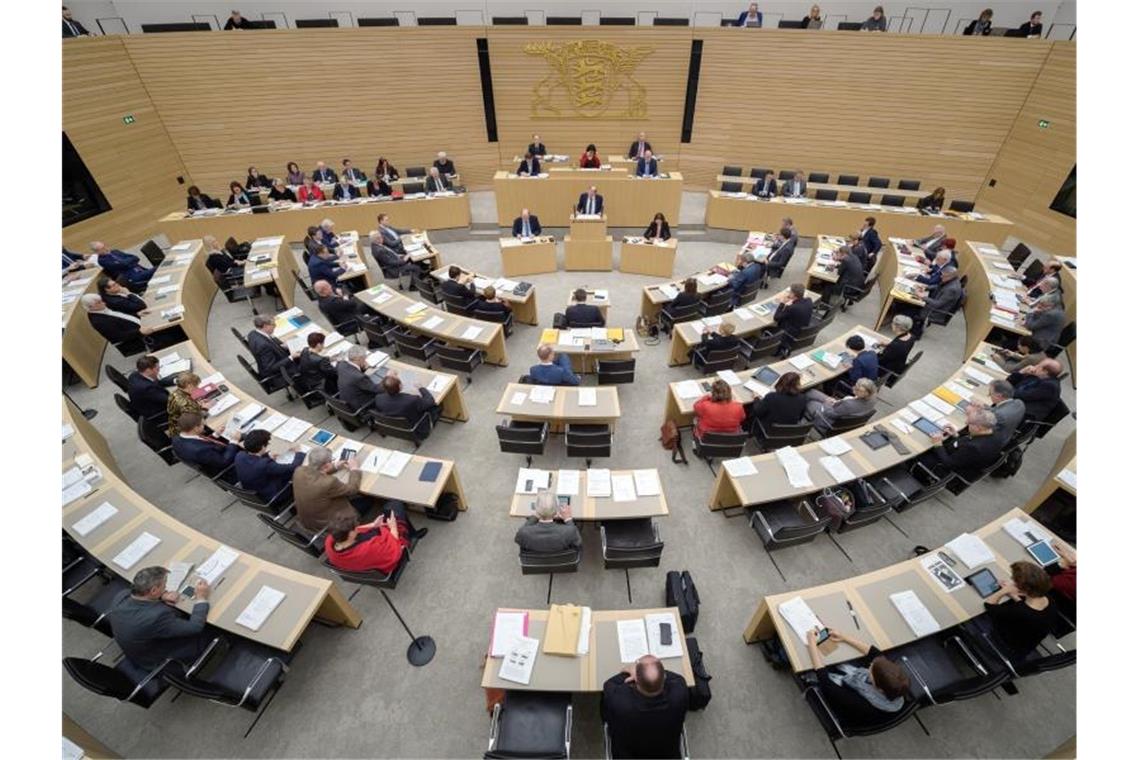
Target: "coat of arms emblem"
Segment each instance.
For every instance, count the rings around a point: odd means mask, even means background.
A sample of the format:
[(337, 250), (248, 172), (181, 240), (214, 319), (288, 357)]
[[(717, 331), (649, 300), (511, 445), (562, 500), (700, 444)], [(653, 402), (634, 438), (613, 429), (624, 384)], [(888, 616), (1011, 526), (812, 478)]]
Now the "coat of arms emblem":
[(529, 43), (523, 49), (529, 55), (543, 56), (552, 70), (532, 88), (531, 118), (580, 118), (643, 119), (647, 114), (646, 88), (634, 79), (633, 74), (638, 64), (653, 52), (652, 48), (642, 46), (623, 48), (608, 42), (592, 40), (561, 44), (551, 43)]

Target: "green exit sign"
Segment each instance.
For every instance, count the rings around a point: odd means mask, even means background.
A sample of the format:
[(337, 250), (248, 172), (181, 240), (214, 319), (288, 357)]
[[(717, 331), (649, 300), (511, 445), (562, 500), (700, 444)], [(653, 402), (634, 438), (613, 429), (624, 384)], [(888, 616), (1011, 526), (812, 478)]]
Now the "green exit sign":
[(1042, 129), (1047, 129), (1050, 125), (1050, 121), (1042, 119), (1038, 121), (1038, 127)]
[(127, 125), (133, 124), (135, 121), (135, 117), (131, 114), (127, 114), (122, 119), (123, 123)]

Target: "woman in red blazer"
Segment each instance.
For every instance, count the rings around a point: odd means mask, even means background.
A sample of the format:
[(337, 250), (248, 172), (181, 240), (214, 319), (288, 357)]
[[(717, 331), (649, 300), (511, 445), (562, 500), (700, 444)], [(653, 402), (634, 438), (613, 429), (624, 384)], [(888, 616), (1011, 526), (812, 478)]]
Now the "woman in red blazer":
[(697, 401), (694, 405), (694, 434), (697, 439), (702, 439), (705, 433), (738, 433), (745, 418), (745, 411), (742, 404), (734, 400), (730, 386), (723, 380), (717, 379), (712, 384), (710, 393)]
[(596, 146), (593, 144), (589, 144), (586, 149), (585, 153), (580, 157), (579, 168), (600, 168), (601, 164), (600, 160), (597, 154)]
[(400, 563), (404, 548), (410, 545), (411, 536), (417, 537), (428, 531), (415, 531), (407, 519), (406, 507), (400, 502), (391, 501), (386, 504), (381, 517), (368, 525), (358, 525), (358, 516), (354, 511), (337, 514), (329, 522), (325, 545), (326, 556), (332, 565), (341, 570), (357, 572), (376, 570), (386, 573), (393, 571)]
[(325, 197), (322, 190), (318, 185), (314, 184), (311, 177), (306, 176), (304, 180), (304, 184), (297, 190), (297, 200), (302, 203), (306, 202), (323, 201)]

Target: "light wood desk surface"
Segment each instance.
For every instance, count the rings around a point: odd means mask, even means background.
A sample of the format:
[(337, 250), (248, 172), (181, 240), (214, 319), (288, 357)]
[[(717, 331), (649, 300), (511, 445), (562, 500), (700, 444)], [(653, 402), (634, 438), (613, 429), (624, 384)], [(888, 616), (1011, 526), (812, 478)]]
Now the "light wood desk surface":
[(655, 320), (663, 306), (671, 301), (671, 297), (662, 291), (662, 286), (670, 286), (679, 292), (683, 291), (684, 284), (689, 278), (697, 279), (697, 285), (698, 295), (703, 297), (724, 287), (726, 283), (721, 281), (701, 281), (702, 277), (710, 277), (725, 272), (731, 273), (735, 268), (734, 263), (725, 261), (715, 264), (704, 270), (667, 282), (643, 286), (640, 312), (641, 316), (649, 320)]
[[(536, 289), (532, 284), (524, 295), (519, 295), (514, 292), (515, 287), (520, 281), (508, 279), (504, 277), (497, 278), (482, 274), (468, 268), (460, 266), (462, 273), (473, 277), (473, 283), (477, 291), (481, 294), (484, 287), (492, 284), (495, 288), (497, 297), (510, 304), (515, 322), (534, 325), (538, 323)], [(450, 265), (437, 268), (431, 272), (431, 276), (442, 282), (449, 280)]]
[(158, 220), (158, 229), (172, 239), (200, 238), (211, 234), (223, 241), (230, 236), (245, 240), (283, 234), (287, 241), (303, 241), (309, 226), (319, 225), (325, 218), (332, 219), (340, 229), (373, 229), (380, 213), (389, 213), (393, 226), (417, 229), (465, 228), (470, 226), (470, 210), (467, 194), (406, 197), (401, 200), (361, 199), (345, 202), (325, 202), (309, 206), (300, 204), (256, 214), (247, 209), (235, 212), (227, 211), (190, 214), (185, 211), (174, 212)]
[(552, 235), (541, 235), (526, 241), (512, 237), (501, 237), (499, 241), (501, 264), (504, 275), (511, 277), (541, 273), (553, 272), (557, 270), (556, 257), (556, 245)]
[[(106, 441), (72, 404), (64, 403), (63, 422), (76, 432), (63, 441), (63, 470), (73, 467), (77, 455), (88, 455), (103, 474), (88, 494), (62, 507), (63, 528), (104, 566), (129, 581), (143, 567), (181, 561), (202, 564), (222, 543), (181, 523), (134, 491), (122, 478)], [(314, 617), (358, 628), (362, 619), (331, 580), (300, 573), (244, 552), (212, 587), (208, 622), (232, 634), (290, 652)], [(263, 585), (285, 592), (286, 597), (256, 632), (237, 623), (237, 619)], [(113, 559), (145, 531), (161, 541), (130, 568), (121, 568)], [(106, 503), (118, 512), (83, 537), (73, 525)], [(185, 612), (190, 612), (189, 599), (176, 605)]]
[[(554, 347), (556, 352), (569, 355), (574, 373), (589, 374), (595, 373), (595, 360), (619, 360), (632, 358), (640, 350), (635, 331), (627, 328), (573, 328), (562, 330), (551, 328), (543, 329), (535, 349), (547, 343)], [(611, 338), (606, 338), (611, 345), (596, 345), (591, 337), (591, 329), (605, 329), (608, 335), (613, 335), (610, 330), (622, 330), (622, 338), (619, 342)]]
[(926, 258), (921, 263), (915, 256), (923, 255), (913, 239), (893, 237), (885, 241), (877, 263), (880, 268), (878, 278), (880, 309), (876, 325), (877, 329), (881, 329), (894, 315), (898, 304), (921, 308), (926, 304), (925, 291), (909, 279), (907, 275), (924, 273), (927, 269)]
[[(566, 423), (606, 423), (613, 427), (621, 415), (619, 396), (615, 386), (591, 386), (587, 387), (555, 386), (509, 383), (504, 390), (495, 412), (515, 419), (529, 421), (547, 421), (560, 426)], [(549, 403), (541, 403), (533, 401), (530, 391), (536, 388), (553, 388), (555, 398)], [(597, 404), (585, 407), (579, 402), (583, 391), (595, 391)], [(518, 395), (523, 395), (518, 404), (514, 403)]]
[[(1024, 318), (1028, 307), (1022, 306), (1021, 313), (1015, 316), (1006, 311), (997, 310), (996, 305), (991, 299), (996, 288), (1012, 290), (1019, 296), (1024, 296), (1028, 290), (1021, 284), (1021, 276), (1012, 269), (1002, 252), (990, 244), (968, 241), (965, 247), (957, 249), (960, 266), (971, 276), (967, 284), (968, 299), (964, 310), (967, 326), (966, 350), (987, 339), (991, 331), (996, 329), (1019, 336), (1032, 334), (1024, 325)], [(1068, 311), (1070, 298), (1075, 317), (1076, 288), (1072, 292), (1066, 291), (1063, 296)]]
[[(461, 509), (466, 509), (467, 504), (455, 464), (451, 461), (413, 454), (399, 476), (394, 477), (368, 472), (362, 474), (361, 493), (387, 499), (397, 499), (419, 508), (433, 508), (442, 494), (450, 492), (458, 495)], [(160, 353), (159, 358), (175, 351), (183, 358), (191, 358), (193, 371), (201, 377), (203, 384), (224, 383), (239, 402), (223, 412), (211, 412), (206, 421), (214, 430), (221, 431), (232, 416), (252, 403), (266, 406), (253, 428), (265, 423), (278, 412), (267, 404), (263, 404), (220, 373), (195, 349), (192, 343), (186, 342)], [(311, 425), (294, 443), (280, 437), (280, 426), (271, 431), (270, 452), (276, 456), (295, 446), (310, 447), (314, 445), (308, 438), (319, 428)], [(344, 443), (360, 450), (362, 460), (378, 447), (339, 434), (328, 444), (335, 454)], [(439, 462), (442, 468), (435, 480), (430, 482), (420, 481), (419, 476), (423, 466), (430, 462)], [(451, 389), (448, 387), (433, 395), (438, 402), (445, 398)], [(446, 375), (451, 387), (459, 382), (454, 376)], [(429, 371), (406, 366), (406, 370), (417, 370), (426, 376)], [(281, 413), (286, 419), (292, 415)]]
[[(805, 185), (809, 192), (833, 190), (839, 193), (839, 200), (846, 200), (845, 193), (860, 192), (875, 196), (893, 195), (911, 199), (920, 199), (929, 195), (929, 191), (919, 190), (904, 190), (897, 188), (881, 188), (862, 185), (843, 185), (835, 183), (823, 183), (806, 181)], [(718, 186), (724, 182), (738, 182), (742, 184), (743, 192), (750, 192), (752, 187), (764, 178), (744, 176), (718, 175), (716, 179)], [(781, 193), (785, 182), (777, 179), (776, 184)]]
[(1043, 484), (1025, 506), (1025, 511), (1031, 513), (1035, 511), (1058, 491), (1064, 491), (1076, 499), (1077, 495), (1076, 483), (1077, 478), (1076, 433), (1075, 429), (1068, 437), (1049, 475)]
[(100, 380), (100, 368), (107, 341), (91, 324), (86, 311), (79, 303), (83, 295), (97, 293), (97, 282), (102, 273), (98, 267), (84, 269), (72, 275), (70, 279), (63, 282), (62, 299), (62, 340), (61, 347), (63, 359), (88, 387), (95, 388)]
[[(385, 180), (390, 187), (402, 187), (406, 185), (426, 182), (426, 177), (405, 177), (393, 180)], [(339, 171), (337, 171), (338, 178), (336, 182), (317, 182), (313, 183), (320, 188), (326, 199), (331, 199), (336, 187), (339, 183)], [(263, 199), (265, 203), (279, 203), (288, 204), (288, 201), (281, 202), (271, 201), (268, 195), (270, 188), (258, 188), (246, 189), (247, 193), (253, 192), (259, 194)], [(369, 176), (365, 181), (355, 181), (351, 183), (361, 194), (361, 198), (368, 198), (367, 191), (367, 182), (373, 177)], [(461, 178), (460, 174), (446, 175), (453, 186), (461, 184)], [(303, 185), (286, 184), (287, 188), (292, 190), (296, 194)], [(392, 200), (391, 196), (378, 196), (375, 200)], [(425, 168), (430, 170), (430, 166)], [(307, 173), (310, 177), (312, 173)]]
[(294, 297), (297, 278), (297, 261), (284, 236), (256, 238), (253, 242), (243, 272), (243, 286), (250, 287), (272, 283), (287, 308), (292, 308), (295, 302)]
[(551, 167), (546, 177), (517, 177), (505, 171), (496, 172), (493, 181), (498, 211), (498, 222), (501, 227), (510, 227), (522, 208), (527, 208), (547, 225), (565, 218), (570, 209), (575, 206), (581, 193), (586, 192), (591, 185), (597, 186), (599, 194), (603, 196), (609, 223), (617, 227), (638, 227), (643, 229), (659, 210), (670, 220), (679, 220), (683, 178), (679, 172), (669, 172), (666, 177), (651, 179), (634, 178), (624, 167), (607, 170), (585, 170), (574, 168)]
[[(810, 657), (804, 644), (779, 613), (777, 606), (796, 597), (802, 597), (823, 625), (857, 637), (884, 650), (910, 643), (918, 638), (892, 603), (890, 595), (913, 590), (943, 631), (984, 613), (983, 599), (966, 583), (952, 591), (946, 591), (921, 563), (924, 558), (936, 557), (940, 550), (958, 561), (952, 568), (961, 578), (986, 567), (1001, 581), (1010, 577), (1010, 565), (1017, 560), (1032, 560), (1026, 549), (1002, 528), (1011, 519), (1023, 519), (1029, 522), (1035, 535), (1050, 539), (1057, 537), (1020, 509), (1013, 509), (972, 533), (989, 547), (995, 558), (970, 570), (951, 548), (943, 546), (921, 557), (916, 557), (876, 571), (811, 588), (771, 595), (762, 598), (745, 629), (744, 640), (749, 643), (778, 636), (787, 653), (793, 670), (799, 672), (812, 669)], [(859, 651), (846, 644), (841, 644), (822, 659), (827, 666), (859, 657)], [(848, 602), (854, 610), (859, 622), (859, 628), (854, 626)]]
[[(647, 614), (673, 612), (675, 619), (675, 629), (683, 636), (677, 608), (652, 608), (614, 611), (592, 610), (588, 653), (582, 656), (570, 657), (544, 654), (540, 645), (529, 683), (525, 685), (500, 679), (498, 673), (503, 659), (487, 657), (483, 670), (482, 687), (512, 690), (570, 692), (600, 692), (605, 681), (619, 672), (626, 663), (621, 662), (616, 625), (617, 621), (643, 618)], [(664, 667), (683, 676), (687, 685), (691, 686), (695, 683), (687, 648), (682, 644), (682, 657), (661, 659)], [(528, 636), (543, 641), (549, 609), (528, 610), (529, 620)]]
[[(206, 265), (207, 253), (201, 240), (186, 240), (178, 243), (169, 250), (165, 259), (149, 282), (143, 297), (147, 304), (147, 314), (141, 316), (140, 332), (148, 335), (179, 326), (204, 356), (209, 356), (207, 340), (207, 325), (213, 299), (217, 292), (217, 285)], [(182, 313), (169, 319), (162, 314), (180, 307)]]
[(708, 227), (739, 230), (762, 229), (778, 229), (784, 216), (792, 217), (801, 235), (832, 234), (840, 230), (857, 231), (867, 216), (875, 216), (880, 235), (919, 238), (929, 234), (934, 224), (943, 224), (949, 236), (961, 240), (982, 240), (1000, 245), (1013, 231), (1013, 224), (1003, 217), (994, 214), (946, 212), (934, 215), (923, 215), (915, 207), (894, 207), (877, 204), (851, 204), (845, 201), (823, 201), (776, 198), (764, 201), (747, 194), (726, 193), (710, 189), (707, 204), (705, 222)]
[[(596, 497), (587, 495), (587, 470), (569, 470), (578, 474), (578, 493), (565, 495), (570, 501), (571, 514), (574, 520), (587, 521), (633, 519), (668, 516), (669, 512), (663, 489), (657, 496), (638, 496), (632, 501), (616, 501), (611, 497)], [(513, 496), (509, 513), (511, 517), (526, 518), (532, 516), (535, 494), (520, 494), (516, 492)], [(551, 470), (551, 489), (557, 491), (558, 470)], [(635, 470), (611, 470), (611, 475), (632, 475)], [(652, 469), (661, 485), (660, 474), (656, 468), (645, 468)]]
[[(609, 309), (612, 304), (611, 295), (611, 290), (602, 288), (596, 289), (583, 286), (587, 294), (586, 304), (597, 306), (608, 323)], [(568, 307), (577, 303), (574, 298), (574, 293), (577, 288), (569, 290), (565, 306)]]
[[(838, 356), (847, 350), (845, 346), (846, 340), (853, 335), (863, 336), (868, 348), (876, 343), (884, 346), (890, 341), (886, 337), (867, 328), (854, 327), (825, 344), (815, 346), (801, 353), (814, 359), (813, 364), (804, 370), (797, 370), (790, 359), (779, 360), (765, 365), (779, 375), (792, 371), (800, 373), (800, 388), (805, 391), (846, 373), (850, 365), (841, 363), (832, 368), (827, 362), (815, 358), (817, 354), (822, 358), (832, 355)], [(666, 393), (664, 421), (674, 421), (679, 428), (693, 425), (694, 403), (709, 392), (703, 387), (710, 384), (719, 377), (715, 374), (696, 380), (677, 381), (669, 383)], [(734, 399), (746, 405), (761, 397), (772, 389), (760, 383), (765, 392), (758, 394), (745, 385), (760, 368), (750, 368), (745, 370), (732, 372), (741, 383), (730, 386)], [(688, 382), (697, 382), (702, 388), (701, 395), (694, 398), (683, 398), (680, 394), (681, 387)]]
[[(801, 497), (845, 481), (836, 481), (819, 462), (827, 455), (817, 440), (796, 447), (796, 451), (808, 462), (811, 487), (796, 487), (791, 485), (774, 452), (750, 457), (758, 473), (737, 478), (728, 474), (723, 467), (719, 470), (708, 501), (709, 510), (716, 510), (768, 503), (774, 501)], [(929, 436), (911, 425), (910, 432), (904, 433), (892, 422), (913, 413), (904, 405), (890, 414), (872, 421), (861, 427), (836, 437), (844, 440), (853, 449), (840, 457), (855, 478), (866, 477), (911, 460), (931, 448), (933, 444)], [(991, 379), (1004, 379), (1007, 373), (984, 366), (970, 359), (951, 375), (946, 382), (954, 382), (984, 400), (986, 395), (985, 384), (968, 379), (967, 368)], [(890, 443), (874, 451), (859, 438), (878, 426), (894, 433), (909, 450), (908, 454), (899, 454)], [(965, 427), (965, 411), (957, 407), (940, 420), (932, 420), (938, 424), (950, 424), (960, 431)], [(982, 344), (977, 354), (988, 358), (993, 346)]]
[(641, 274), (659, 277), (672, 277), (678, 242), (675, 237), (665, 241), (652, 242), (640, 237), (632, 239), (622, 239), (619, 257), (619, 271), (627, 273)]
[[(453, 344), (484, 351), (486, 363), (507, 367), (508, 361), (502, 324), (473, 319), (450, 313), (425, 302), (413, 299), (384, 284), (380, 284), (358, 293), (354, 296), (367, 304), (371, 309), (417, 333), (440, 339)], [(476, 330), (469, 339), (462, 336), (468, 331)], [(416, 311), (417, 304), (426, 307)]]

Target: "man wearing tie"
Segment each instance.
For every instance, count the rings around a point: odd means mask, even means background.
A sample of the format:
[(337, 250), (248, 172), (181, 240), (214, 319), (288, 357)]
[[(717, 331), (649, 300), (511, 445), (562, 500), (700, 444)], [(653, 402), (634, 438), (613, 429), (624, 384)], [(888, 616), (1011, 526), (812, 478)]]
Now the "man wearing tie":
[(83, 36), (94, 36), (79, 22), (73, 19), (70, 9), (66, 6), (62, 6), (62, 38), (73, 38)]
[(312, 177), (314, 182), (319, 183), (334, 183), (336, 179), (335, 173), (322, 161), (318, 161)]
[(524, 208), (519, 217), (514, 220), (512, 234), (516, 238), (528, 239), (541, 234), (542, 228), (538, 217), (531, 215), (528, 209)]
[(604, 197), (598, 194), (596, 186), (591, 186), (587, 192), (580, 195), (576, 209), (578, 213), (591, 215), (595, 214), (600, 215), (604, 212)]
[(353, 167), (350, 159), (345, 158), (342, 162), (342, 176), (344, 177), (353, 183), (364, 182), (366, 178), (362, 171)]
[(451, 189), (451, 185), (447, 178), (441, 174), (439, 169), (434, 164), (429, 171), (429, 175), (426, 182), (425, 190), (429, 194), (447, 191)]
[(517, 174), (521, 176), (536, 176), (541, 173), (541, 167), (539, 159), (532, 152), (528, 151), (518, 167)]
[(787, 197), (802, 198), (806, 196), (807, 185), (802, 171), (797, 171), (793, 179), (785, 181), (783, 188), (783, 195)]
[(769, 170), (765, 172), (764, 176), (756, 182), (751, 190), (752, 194), (760, 198), (768, 199), (776, 196), (777, 192), (777, 187), (775, 177), (773, 172)]
[(636, 176), (641, 177), (656, 177), (658, 173), (658, 169), (657, 160), (654, 158), (651, 150), (647, 148), (643, 152), (638, 160), (637, 165)]
[(275, 317), (259, 315), (254, 318), (254, 329), (247, 336), (248, 345), (255, 358), (260, 379), (264, 379), (278, 375), (283, 366), (293, 375), (297, 370), (295, 361), (299, 355), (291, 353), (288, 347), (273, 335), (275, 327)]
[(355, 198), (359, 198), (360, 194), (358, 189), (351, 183), (347, 173), (335, 187), (333, 193), (334, 200), (350, 200)]
[(527, 146), (527, 152), (534, 156), (543, 156), (547, 155), (547, 150), (539, 135), (536, 134), (532, 136), (532, 143)]
[[(175, 453), (181, 461), (197, 465), (207, 476), (213, 478), (230, 468), (240, 448), (237, 444), (241, 439), (241, 433), (236, 431), (232, 434), (230, 442), (206, 434), (201, 414), (186, 411), (177, 420), (179, 435), (172, 438), (172, 445)], [(236, 478), (230, 473), (225, 482), (233, 482)]]
[(628, 152), (627, 157), (631, 159), (639, 158), (644, 155), (645, 151), (652, 151), (652, 145), (646, 140), (646, 136), (645, 132), (640, 132), (637, 140), (631, 143)]
[(400, 235), (409, 234), (410, 230), (395, 228), (389, 224), (389, 214), (381, 214), (377, 216), (378, 228), (385, 246), (398, 254), (403, 255), (407, 253)]

